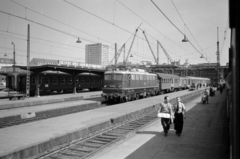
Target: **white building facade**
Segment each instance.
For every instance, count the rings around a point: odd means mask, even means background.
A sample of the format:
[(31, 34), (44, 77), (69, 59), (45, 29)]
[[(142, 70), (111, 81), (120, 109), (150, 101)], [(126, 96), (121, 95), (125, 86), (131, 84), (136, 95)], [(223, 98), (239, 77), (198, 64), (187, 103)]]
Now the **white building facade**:
[(85, 63), (88, 64), (98, 65), (107, 66), (109, 63), (109, 46), (107, 45), (105, 45), (101, 43), (96, 43), (98, 44), (92, 44), (86, 45), (85, 50)]

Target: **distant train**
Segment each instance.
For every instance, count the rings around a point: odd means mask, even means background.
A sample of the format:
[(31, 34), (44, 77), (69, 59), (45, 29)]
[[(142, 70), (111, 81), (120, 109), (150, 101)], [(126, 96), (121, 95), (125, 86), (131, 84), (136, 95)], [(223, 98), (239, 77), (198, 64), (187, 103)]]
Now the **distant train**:
[[(66, 73), (59, 72), (51, 72), (47, 71), (40, 74), (39, 75), (39, 90), (41, 95), (50, 94), (55, 93), (53, 92), (62, 93), (68, 93), (73, 92), (73, 80), (72, 76)], [(76, 89), (77, 91), (85, 89), (89, 89), (90, 91), (97, 90), (101, 90), (103, 86), (103, 81), (101, 76), (100, 75), (85, 73), (83, 73), (76, 76)], [(25, 93), (26, 89), (26, 73), (12, 73), (6, 76), (6, 86), (8, 89), (15, 90), (15, 91)], [(35, 95), (36, 87), (36, 75), (31, 73), (30, 78), (30, 94), (31, 96)]]
[(119, 102), (121, 101), (126, 102), (130, 100), (136, 100), (140, 98), (143, 98), (160, 94), (185, 89), (192, 87), (197, 87), (195, 86), (200, 85), (205, 86), (211, 83), (209, 78), (193, 77), (188, 76), (186, 77), (180, 77), (176, 75), (159, 73), (153, 74), (142, 71), (138, 71), (134, 70), (132, 71), (109, 71), (105, 72), (104, 77), (104, 84), (102, 96), (106, 98), (106, 100), (111, 101)]

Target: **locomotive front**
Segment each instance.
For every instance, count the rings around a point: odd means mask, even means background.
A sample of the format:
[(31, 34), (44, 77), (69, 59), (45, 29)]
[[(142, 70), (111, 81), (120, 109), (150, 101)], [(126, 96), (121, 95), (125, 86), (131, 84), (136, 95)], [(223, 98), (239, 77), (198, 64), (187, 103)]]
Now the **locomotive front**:
[(124, 95), (124, 91), (121, 89), (125, 87), (126, 80), (125, 73), (120, 71), (116, 72), (107, 71), (109, 72), (105, 72), (104, 77), (104, 86), (102, 90), (103, 92), (102, 96), (105, 97), (106, 100), (113, 101), (117, 101), (122, 100), (122, 99)]

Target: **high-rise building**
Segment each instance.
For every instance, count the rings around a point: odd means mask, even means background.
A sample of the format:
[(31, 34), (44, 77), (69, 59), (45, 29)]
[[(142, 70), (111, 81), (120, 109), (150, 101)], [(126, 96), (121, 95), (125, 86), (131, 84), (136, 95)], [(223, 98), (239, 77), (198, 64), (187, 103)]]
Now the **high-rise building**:
[(105, 45), (101, 43), (96, 43), (98, 44), (92, 44), (86, 45), (85, 50), (85, 63), (87, 64), (91, 64), (98, 65), (107, 66), (109, 62), (109, 46), (107, 45)]

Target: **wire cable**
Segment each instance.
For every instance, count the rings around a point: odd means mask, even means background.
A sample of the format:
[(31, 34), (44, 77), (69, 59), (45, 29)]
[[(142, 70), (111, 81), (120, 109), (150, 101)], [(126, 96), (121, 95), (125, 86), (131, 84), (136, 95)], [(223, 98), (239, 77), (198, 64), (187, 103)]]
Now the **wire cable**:
[(111, 44), (113, 44), (113, 43), (103, 39), (91, 34), (77, 28), (65, 23), (58, 20), (49, 16), (43, 14), (37, 11), (27, 7), (23, 5), (12, 0), (9, 0), (12, 2), (16, 4), (25, 8), (26, 9), (33, 11), (33, 12), (45, 17), (59, 23), (69, 27), (73, 29), (77, 30), (93, 37), (98, 38), (96, 39), (101, 39), (101, 40)]

